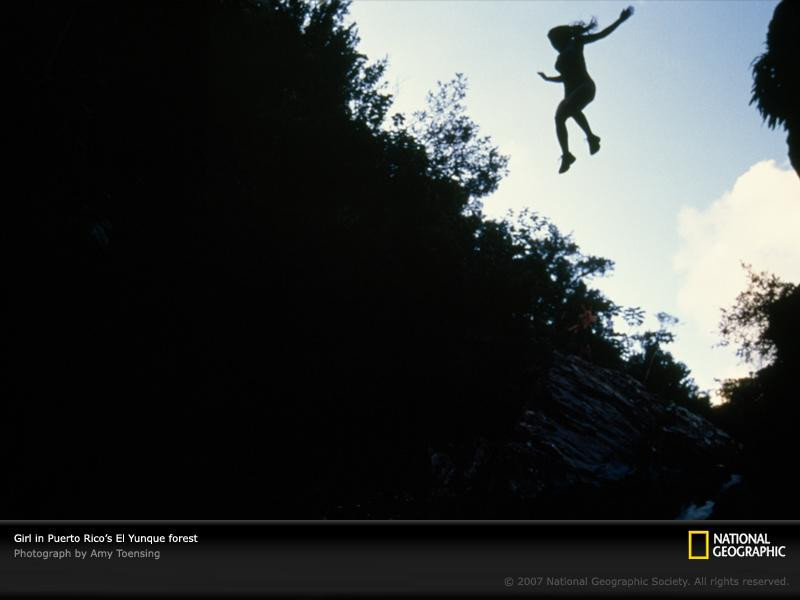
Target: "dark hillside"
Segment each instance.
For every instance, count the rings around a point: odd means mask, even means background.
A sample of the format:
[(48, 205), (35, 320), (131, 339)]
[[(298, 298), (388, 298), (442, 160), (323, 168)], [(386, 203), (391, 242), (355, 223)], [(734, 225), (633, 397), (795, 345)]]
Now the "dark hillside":
[[(582, 354), (600, 366), (628, 371), (671, 399), (698, 401), (686, 368), (658, 347), (670, 339), (664, 331), (629, 340), (614, 332), (611, 319), (624, 311), (588, 284), (613, 266), (608, 260), (581, 254), (576, 243), (533, 214), (516, 223), (489, 222), (480, 216), (480, 198), (495, 190), (507, 161), (459, 110), (463, 80), (443, 85), (427, 116), (413, 126), (383, 129), (392, 100), (379, 87), (383, 68), (358, 54), (356, 31), (343, 25), (346, 6), (274, 0), (265, 2), (219, 1), (192, 4), (123, 2), (19, 3), (9, 10), (8, 138), (13, 154), (4, 226), (10, 303), (2, 324), (11, 354), (1, 450), (8, 475), (0, 504), (11, 517), (129, 518), (322, 517), (377, 496), (429, 498), (435, 485), (431, 472), (432, 449), (509, 439), (529, 402), (546, 402), (539, 385), (553, 364), (553, 349)], [(597, 318), (590, 327), (573, 327), (586, 310)]]

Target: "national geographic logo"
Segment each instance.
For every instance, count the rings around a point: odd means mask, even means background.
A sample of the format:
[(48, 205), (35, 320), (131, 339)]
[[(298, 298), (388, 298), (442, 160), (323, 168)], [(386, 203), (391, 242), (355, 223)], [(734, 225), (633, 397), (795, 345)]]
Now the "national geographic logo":
[(693, 530), (688, 532), (688, 560), (707, 560), (712, 557), (717, 558), (787, 558), (786, 545), (776, 545), (771, 542), (767, 533), (741, 533), (737, 532), (715, 533), (711, 534), (709, 530)]

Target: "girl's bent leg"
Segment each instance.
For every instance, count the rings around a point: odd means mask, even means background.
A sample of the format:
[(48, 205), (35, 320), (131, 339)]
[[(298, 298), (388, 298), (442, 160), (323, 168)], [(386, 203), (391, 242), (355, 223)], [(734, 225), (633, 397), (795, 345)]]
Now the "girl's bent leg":
[(589, 146), (590, 154), (595, 154), (600, 148), (600, 139), (598, 136), (594, 135), (586, 118), (582, 111), (578, 111), (573, 117), (576, 122), (586, 134)]
[(555, 116), (556, 132), (562, 152), (562, 161), (558, 172), (563, 173), (567, 171), (572, 163), (575, 162), (575, 157), (570, 153), (568, 143), (568, 135), (566, 125), (566, 120), (570, 115), (570, 107), (566, 100), (560, 103)]
[(563, 156), (569, 155), (568, 133), (566, 126), (566, 120), (569, 116), (569, 107), (565, 99), (559, 105), (555, 115), (555, 124), (557, 137)]
[(578, 111), (572, 116), (576, 122), (589, 138), (595, 137), (591, 130), (590, 126), (587, 119), (582, 111)]

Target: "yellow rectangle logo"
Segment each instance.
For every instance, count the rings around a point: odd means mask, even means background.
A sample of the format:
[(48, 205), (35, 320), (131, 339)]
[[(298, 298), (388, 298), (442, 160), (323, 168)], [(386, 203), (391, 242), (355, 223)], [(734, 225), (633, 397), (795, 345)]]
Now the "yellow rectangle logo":
[[(696, 530), (696, 531), (688, 531), (688, 560), (709, 560), (709, 531)], [(705, 539), (704, 550), (704, 554), (693, 554), (693, 536), (699, 537), (703, 535)]]

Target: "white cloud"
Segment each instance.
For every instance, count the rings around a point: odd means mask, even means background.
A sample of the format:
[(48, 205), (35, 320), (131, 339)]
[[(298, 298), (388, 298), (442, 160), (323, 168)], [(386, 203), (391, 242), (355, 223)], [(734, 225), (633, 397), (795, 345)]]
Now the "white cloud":
[[(800, 181), (793, 170), (780, 168), (774, 161), (763, 161), (754, 165), (736, 180), (734, 187), (705, 209), (682, 207), (678, 216), (679, 250), (674, 259), (674, 267), (682, 279), (678, 294), (678, 306), (685, 321), (698, 337), (711, 344), (718, 340), (717, 329), (721, 308), (730, 306), (748, 283), (740, 262), (751, 263), (756, 271), (769, 271), (790, 282), (800, 282)], [(716, 377), (747, 373), (747, 366), (730, 365), (724, 373), (716, 373)], [(702, 365), (691, 364), (699, 380), (710, 379), (701, 375)]]

